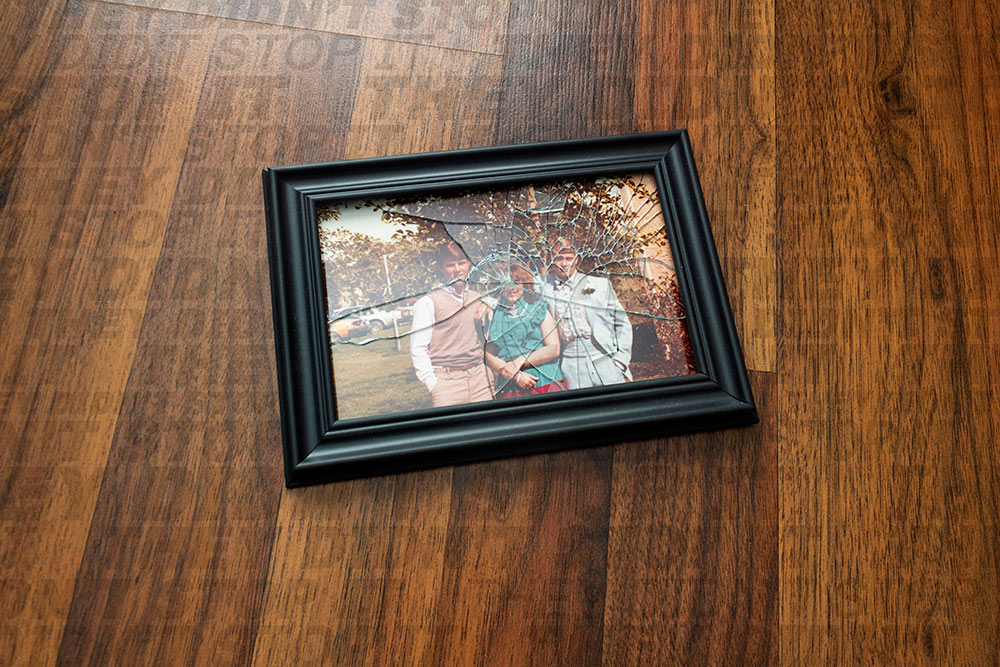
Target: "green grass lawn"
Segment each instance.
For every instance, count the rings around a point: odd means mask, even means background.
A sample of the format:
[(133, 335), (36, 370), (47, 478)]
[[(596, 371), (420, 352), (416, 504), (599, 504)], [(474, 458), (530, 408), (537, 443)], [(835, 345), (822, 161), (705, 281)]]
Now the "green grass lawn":
[[(431, 408), (430, 396), (423, 384), (418, 381), (414, 372), (409, 352), (410, 338), (404, 335), (400, 341), (400, 350), (396, 351), (396, 341), (389, 339), (376, 341), (366, 345), (342, 344), (334, 345), (332, 350), (338, 419), (345, 419)], [(391, 335), (390, 329), (385, 335)], [(400, 332), (405, 333), (408, 327)]]

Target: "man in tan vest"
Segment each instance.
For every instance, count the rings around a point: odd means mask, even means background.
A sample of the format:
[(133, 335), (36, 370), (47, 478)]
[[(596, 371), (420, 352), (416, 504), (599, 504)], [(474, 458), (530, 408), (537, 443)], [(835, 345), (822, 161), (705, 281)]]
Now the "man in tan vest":
[(411, 339), (411, 357), (418, 379), (430, 390), (433, 406), (437, 407), (489, 400), (493, 398), (485, 369), (483, 326), (487, 309), (476, 292), (466, 287), (466, 280), (472, 264), (461, 247), (452, 240), (439, 245), (437, 263), (445, 284), (418, 300), (414, 306)]

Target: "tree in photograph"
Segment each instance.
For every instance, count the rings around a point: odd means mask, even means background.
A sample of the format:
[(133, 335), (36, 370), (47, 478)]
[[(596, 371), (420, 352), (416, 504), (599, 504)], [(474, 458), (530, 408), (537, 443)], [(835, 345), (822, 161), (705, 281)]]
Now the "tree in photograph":
[[(331, 228), (321, 225), (319, 232), (322, 257), (326, 271), (328, 302), (331, 310), (347, 308), (352, 312), (391, 306), (411, 297), (417, 297), (433, 288), (439, 280), (434, 264), (434, 244), (428, 240), (406, 233), (396, 233), (387, 241), (341, 228)], [(321, 213), (321, 221), (338, 219), (332, 216), (326, 217), (328, 209)], [(385, 273), (388, 266), (390, 277), (387, 283)]]

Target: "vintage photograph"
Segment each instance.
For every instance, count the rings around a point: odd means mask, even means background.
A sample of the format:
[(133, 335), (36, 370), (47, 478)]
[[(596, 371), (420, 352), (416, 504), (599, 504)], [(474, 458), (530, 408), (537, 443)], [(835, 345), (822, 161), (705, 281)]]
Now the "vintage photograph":
[(622, 176), (408, 199), (351, 201), (319, 208), (317, 221), (325, 276), (328, 327), (338, 420), (614, 385), (684, 375), (696, 371), (673, 260), (655, 180), (650, 172)]

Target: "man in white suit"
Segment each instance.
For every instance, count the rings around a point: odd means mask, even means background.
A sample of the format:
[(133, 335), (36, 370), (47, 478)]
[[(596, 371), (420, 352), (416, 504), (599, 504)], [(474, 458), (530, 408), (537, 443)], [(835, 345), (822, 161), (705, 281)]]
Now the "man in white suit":
[(621, 383), (631, 381), (630, 363), (633, 332), (628, 317), (608, 279), (578, 272), (579, 258), (571, 241), (559, 237), (551, 246), (551, 263), (549, 272), (540, 288), (558, 325), (562, 349), (561, 368), (569, 389), (575, 389)]

